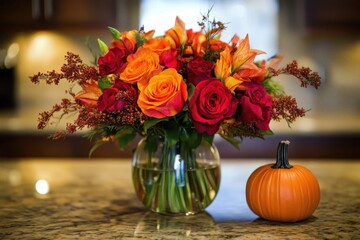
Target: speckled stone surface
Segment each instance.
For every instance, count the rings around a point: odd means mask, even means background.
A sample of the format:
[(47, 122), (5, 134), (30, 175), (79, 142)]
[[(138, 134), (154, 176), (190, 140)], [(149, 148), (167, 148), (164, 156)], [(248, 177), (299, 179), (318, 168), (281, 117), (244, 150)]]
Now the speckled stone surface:
[[(360, 239), (360, 161), (331, 160), (293, 161), (309, 168), (318, 178), (321, 189), (321, 200), (318, 208), (310, 219), (297, 223), (278, 223), (259, 219), (248, 209), (245, 198), (245, 183), (251, 172), (269, 161), (250, 160), (231, 160), (222, 162), (222, 180), (219, 193), (212, 205), (203, 213), (194, 216), (174, 217), (160, 215), (147, 211), (138, 200), (134, 192), (131, 179), (131, 160), (119, 160), (99, 159), (95, 160), (45, 159), (24, 159), (10, 162), (3, 159), (0, 163), (0, 239)], [(46, 179), (51, 190), (44, 196), (35, 192), (35, 182), (40, 179)]]

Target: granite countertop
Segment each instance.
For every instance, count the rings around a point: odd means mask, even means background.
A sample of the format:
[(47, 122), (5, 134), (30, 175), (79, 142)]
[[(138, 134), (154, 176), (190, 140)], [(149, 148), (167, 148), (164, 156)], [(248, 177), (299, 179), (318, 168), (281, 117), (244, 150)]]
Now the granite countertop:
[[(278, 223), (259, 219), (248, 209), (245, 198), (245, 182), (254, 169), (270, 161), (262, 160), (225, 160), (222, 164), (222, 180), (219, 193), (212, 205), (203, 213), (194, 216), (172, 217), (151, 213), (145, 209), (135, 195), (131, 180), (131, 160), (89, 159), (78, 160), (64, 159), (22, 159), (7, 161), (0, 158), (0, 239), (360, 239), (360, 161), (331, 160), (302, 160), (292, 161), (293, 165), (297, 163), (308, 167), (318, 178), (321, 190), (321, 200), (318, 208), (310, 219), (297, 223)], [(49, 185), (49, 193), (42, 195), (35, 191), (35, 183), (40, 179), (45, 179)]]

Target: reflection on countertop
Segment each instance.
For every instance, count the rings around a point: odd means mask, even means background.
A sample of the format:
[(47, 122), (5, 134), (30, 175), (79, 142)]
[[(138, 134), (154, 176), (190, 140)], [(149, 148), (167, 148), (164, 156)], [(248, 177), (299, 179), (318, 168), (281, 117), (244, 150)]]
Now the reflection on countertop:
[[(321, 201), (318, 208), (310, 219), (297, 223), (280, 223), (266, 221), (258, 218), (248, 209), (245, 198), (245, 185), (247, 179), (254, 169), (268, 162), (267, 160), (224, 160), (222, 166), (222, 180), (219, 193), (212, 205), (203, 213), (193, 216), (175, 217), (165, 216), (149, 212), (141, 205), (134, 192), (131, 180), (131, 160), (118, 161), (114, 159), (80, 160), (74, 161), (70, 159), (23, 159), (7, 161), (3, 159), (0, 163), (0, 239), (37, 239), (41, 238), (64, 239), (80, 238), (85, 239), (134, 239), (138, 238), (155, 239), (182, 239), (186, 238), (197, 239), (356, 239), (360, 234), (360, 193), (358, 187), (360, 183), (360, 161), (345, 161), (341, 160), (323, 161), (310, 160), (304, 161), (298, 160), (292, 162), (307, 166), (318, 178), (321, 189)], [(39, 179), (43, 180), (42, 187), (34, 188)]]

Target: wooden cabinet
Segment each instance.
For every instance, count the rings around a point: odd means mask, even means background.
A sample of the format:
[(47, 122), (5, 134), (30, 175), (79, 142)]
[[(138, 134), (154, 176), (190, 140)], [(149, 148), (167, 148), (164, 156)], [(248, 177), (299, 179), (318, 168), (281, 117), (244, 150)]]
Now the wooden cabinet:
[(0, 1), (0, 28), (5, 30), (12, 29), (16, 29), (20, 27), (23, 28), (27, 28), (30, 26), (34, 27), (37, 25), (38, 19), (36, 15), (39, 14), (33, 8), (32, 1), (16, 0), (9, 1)]
[(279, 0), (280, 25), (284, 26), (290, 31), (296, 31), (311, 36), (324, 36), (328, 37), (345, 35), (348, 36), (360, 35), (360, 0), (301, 0), (295, 1), (283, 0)]
[(117, 12), (119, 8), (126, 7), (126, 3), (130, 1), (114, 0), (15, 0), (3, 1), (0, 1), (0, 30), (5, 31), (38, 30), (46, 29), (67, 30), (78, 30), (103, 29), (109, 26), (116, 26), (117, 22)]
[(358, 0), (305, 0), (305, 26), (308, 30), (318, 32), (350, 32), (359, 34), (360, 24), (360, 1)]

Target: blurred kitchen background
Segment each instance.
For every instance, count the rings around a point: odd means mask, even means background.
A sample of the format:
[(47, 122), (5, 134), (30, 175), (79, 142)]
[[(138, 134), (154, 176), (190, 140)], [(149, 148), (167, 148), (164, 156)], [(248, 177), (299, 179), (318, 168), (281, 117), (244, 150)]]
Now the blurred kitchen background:
[[(251, 47), (267, 51), (258, 59), (264, 59), (278, 53), (285, 55), (284, 64), (296, 58), (300, 65), (308, 66), (319, 73), (324, 81), (319, 90), (299, 88), (299, 83), (296, 79), (289, 77), (278, 78), (288, 93), (297, 98), (299, 105), (310, 110), (305, 118), (299, 119), (290, 129), (285, 122), (271, 124), (275, 135), (262, 140), (257, 139), (245, 140), (239, 152), (220, 140), (216, 140), (222, 156), (231, 158), (244, 157), (273, 157), (277, 143), (280, 139), (287, 138), (292, 142), (290, 153), (293, 157), (306, 158), (360, 158), (360, 132), (360, 1), (355, 0), (180, 0), (0, 0), (0, 158), (35, 157), (86, 157), (92, 144), (78, 133), (63, 140), (54, 141), (47, 139), (49, 133), (64, 126), (63, 122), (44, 131), (36, 130), (38, 113), (51, 108), (63, 95), (68, 86), (65, 82), (58, 87), (48, 86), (44, 84), (33, 85), (28, 78), (35, 73), (54, 69), (58, 71), (64, 62), (64, 54), (69, 51), (79, 54), (85, 62), (91, 64), (92, 56), (88, 46), (98, 53), (96, 39), (100, 38), (107, 43), (112, 39), (106, 27), (111, 26), (123, 31), (137, 29), (144, 24), (145, 30), (155, 30), (157, 36), (173, 26), (176, 14), (185, 22), (187, 28), (199, 29), (197, 23), (212, 6), (211, 16), (228, 24), (221, 39), (229, 40), (235, 32), (242, 37), (249, 33)], [(93, 157), (130, 157), (134, 144), (124, 151), (119, 151), (112, 145), (106, 146), (95, 153)]]

